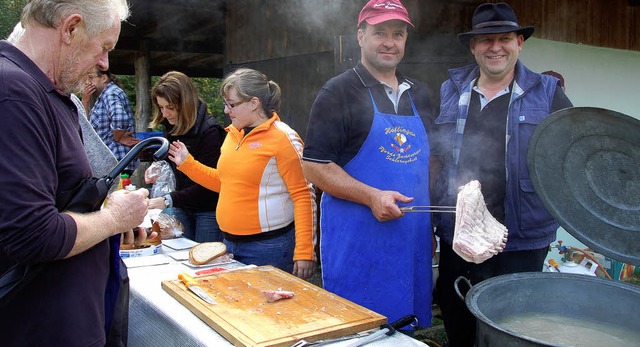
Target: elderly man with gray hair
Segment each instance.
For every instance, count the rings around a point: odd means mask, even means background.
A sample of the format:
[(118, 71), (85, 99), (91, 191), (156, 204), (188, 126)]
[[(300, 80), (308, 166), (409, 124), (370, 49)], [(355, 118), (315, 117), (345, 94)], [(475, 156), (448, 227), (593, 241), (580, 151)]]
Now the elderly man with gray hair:
[[(130, 230), (141, 223), (147, 211), (148, 193), (144, 188), (134, 192), (117, 191), (110, 195), (108, 204), (100, 211), (89, 213), (77, 213), (64, 210), (58, 200), (59, 196), (72, 190), (92, 174), (88, 158), (84, 151), (77, 110), (69, 94), (81, 89), (88, 73), (97, 68), (108, 70), (108, 52), (115, 47), (120, 31), (120, 23), (129, 16), (127, 0), (31, 0), (25, 7), (21, 20), (25, 32), (12, 43), (0, 40), (0, 72), (3, 82), (0, 92), (0, 116), (4, 125), (0, 130), (0, 144), (5, 158), (0, 164), (0, 183), (4, 188), (0, 196), (0, 271), (3, 275), (0, 285), (0, 332), (3, 345), (102, 346), (107, 345), (105, 312), (112, 309), (104, 298), (110, 271), (110, 237), (126, 231), (124, 243), (143, 242), (146, 236), (143, 229), (135, 236)], [(20, 267), (27, 268), (26, 274), (15, 285), (4, 287), (5, 275)]]

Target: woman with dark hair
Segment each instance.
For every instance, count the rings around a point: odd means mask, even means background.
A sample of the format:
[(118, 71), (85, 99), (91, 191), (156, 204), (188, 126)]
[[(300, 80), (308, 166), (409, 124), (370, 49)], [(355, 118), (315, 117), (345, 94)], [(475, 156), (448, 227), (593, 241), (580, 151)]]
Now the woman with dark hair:
[[(172, 71), (162, 75), (150, 92), (154, 109), (154, 116), (149, 126), (153, 129), (162, 124), (165, 136), (170, 142), (179, 141), (184, 144), (197, 160), (210, 167), (216, 167), (220, 152), (220, 147), (226, 133), (213, 116), (208, 114), (206, 105), (198, 96), (196, 88), (189, 77), (179, 71)], [(218, 194), (194, 182), (183, 173), (176, 170), (174, 162), (168, 161), (171, 165), (176, 179), (176, 190), (163, 196), (150, 199), (150, 208), (171, 208), (171, 212), (184, 226), (184, 236), (198, 242), (221, 241), (222, 239), (216, 218), (216, 207), (218, 199)], [(146, 183), (154, 183), (149, 179)]]
[(172, 142), (169, 158), (178, 165), (178, 169), (186, 174), (196, 182), (220, 193), (217, 211), (227, 250), (234, 255), (234, 259), (246, 264), (272, 265), (306, 280), (315, 272), (315, 259), (314, 250), (316, 223), (315, 193), (304, 177), (301, 164), (302, 141), (296, 132), (280, 120), (277, 113), (280, 105), (280, 87), (261, 73), (255, 70), (242, 68), (227, 76), (221, 85), (225, 113), (230, 117), (232, 124), (227, 128), (228, 134), (222, 146), (217, 169), (198, 161), (190, 152), (186, 144), (180, 141)]

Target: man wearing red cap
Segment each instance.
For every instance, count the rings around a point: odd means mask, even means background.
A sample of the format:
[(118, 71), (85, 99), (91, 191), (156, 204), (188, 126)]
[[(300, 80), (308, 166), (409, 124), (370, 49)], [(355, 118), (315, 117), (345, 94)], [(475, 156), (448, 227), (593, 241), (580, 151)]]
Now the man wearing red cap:
[(440, 240), (439, 276), (436, 285), (436, 298), (442, 312), (449, 346), (473, 346), (475, 339), (475, 319), (454, 291), (454, 282), (460, 275), (469, 278), (473, 284), (498, 275), (528, 271), (541, 271), (550, 243), (554, 240), (558, 225), (534, 191), (527, 164), (528, 142), (537, 125), (553, 111), (573, 106), (561, 89), (556, 78), (535, 73), (526, 68), (518, 58), (524, 42), (534, 31), (534, 27), (521, 27), (511, 7), (505, 3), (479, 5), (473, 16), (472, 31), (458, 34), (459, 41), (470, 49), (477, 64), (449, 70), (449, 78), (441, 87), (440, 113), (435, 122), (435, 133), (432, 137), (433, 153), (443, 161), (443, 169), (436, 179), (432, 197), (435, 205), (456, 205), (457, 188), (473, 180), (479, 180), (488, 211), (509, 230), (505, 250), (480, 264), (468, 263), (452, 250), (455, 216), (435, 213), (434, 221)]
[(365, 5), (359, 15), (357, 37), (361, 50), (361, 60), (355, 67), (328, 81), (319, 93), (312, 107), (305, 142), (303, 167), (306, 178), (324, 192), (321, 203), (321, 257), (324, 288), (339, 295), (384, 315), (391, 321), (415, 313), (421, 326), (429, 326), (431, 321), (431, 226), (429, 214), (417, 213), (404, 215), (399, 207), (403, 205), (430, 205), (428, 179), (430, 151), (427, 132), (434, 117), (425, 85), (401, 75), (396, 69), (404, 55), (408, 26), (413, 27), (405, 7), (398, 1), (371, 0)]

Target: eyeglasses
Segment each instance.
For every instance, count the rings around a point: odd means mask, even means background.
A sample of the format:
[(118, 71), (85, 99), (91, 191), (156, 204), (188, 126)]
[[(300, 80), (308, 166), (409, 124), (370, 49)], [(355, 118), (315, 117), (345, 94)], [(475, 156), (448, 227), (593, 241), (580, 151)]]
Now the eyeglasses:
[(232, 109), (241, 104), (247, 102), (246, 100), (239, 101), (234, 103), (229, 103), (225, 100), (223, 100), (223, 106), (229, 109)]

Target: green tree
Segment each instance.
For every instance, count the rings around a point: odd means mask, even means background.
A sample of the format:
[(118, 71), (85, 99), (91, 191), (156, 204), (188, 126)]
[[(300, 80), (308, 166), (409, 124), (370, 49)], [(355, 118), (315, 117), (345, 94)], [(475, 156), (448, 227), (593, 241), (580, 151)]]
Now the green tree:
[(12, 32), (15, 25), (20, 19), (23, 7), (25, 6), (28, 0), (0, 0), (0, 8), (3, 8), (0, 12), (0, 38), (4, 39)]
[(229, 123), (228, 119), (224, 113), (222, 98), (220, 94), (220, 87), (222, 80), (217, 78), (192, 78), (192, 79), (198, 90), (199, 95), (207, 104), (209, 113), (215, 117), (222, 126), (226, 125)]

